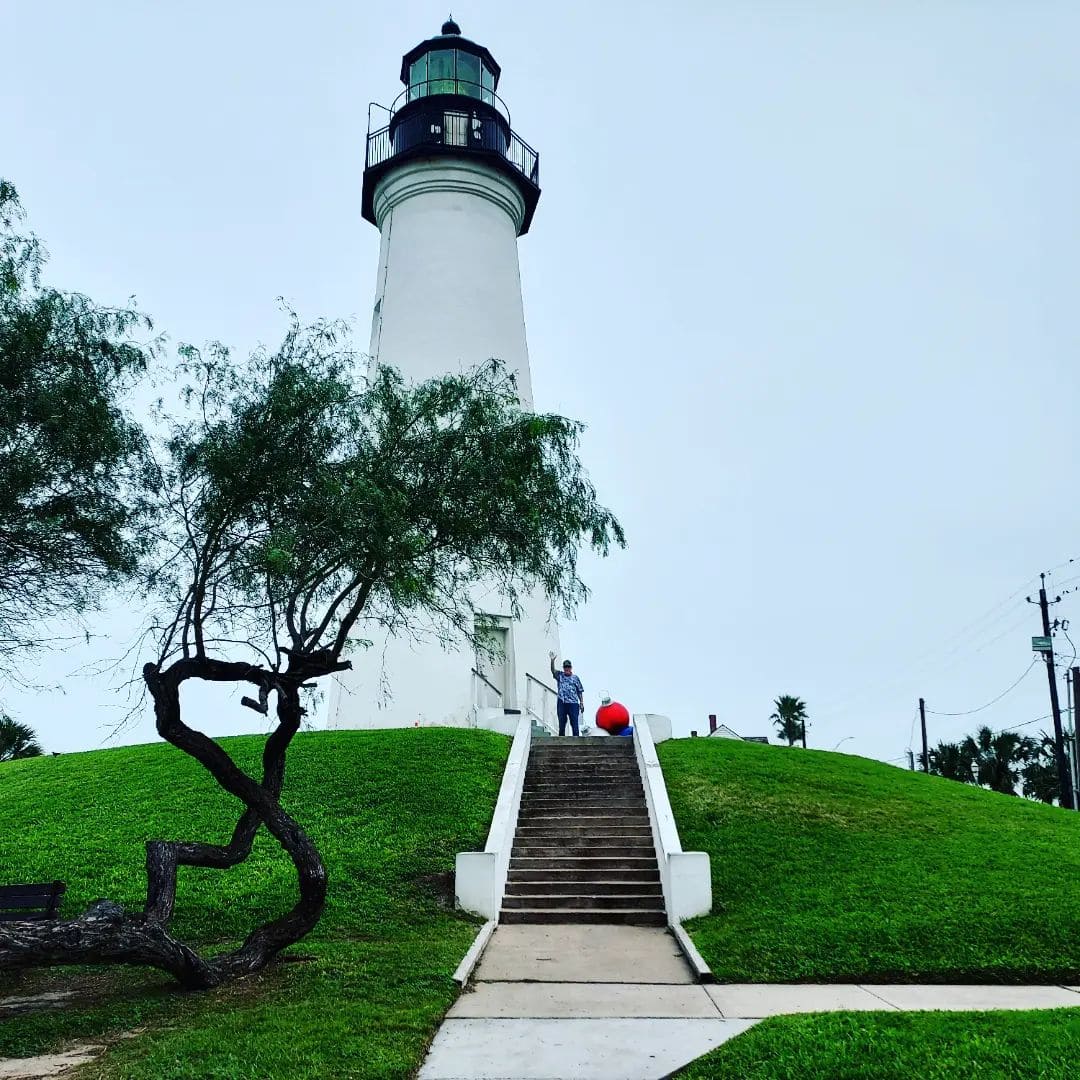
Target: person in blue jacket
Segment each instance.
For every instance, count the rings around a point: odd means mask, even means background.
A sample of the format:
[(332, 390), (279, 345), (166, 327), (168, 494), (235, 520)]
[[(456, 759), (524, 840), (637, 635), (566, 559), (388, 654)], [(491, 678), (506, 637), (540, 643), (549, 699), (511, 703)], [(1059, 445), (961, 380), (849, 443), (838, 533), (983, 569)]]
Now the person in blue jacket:
[(567, 720), (569, 720), (573, 737), (579, 737), (579, 717), (584, 704), (583, 697), (583, 686), (579, 678), (573, 672), (571, 660), (564, 660), (561, 671), (557, 670), (555, 665), (556, 653), (549, 653), (551, 673), (557, 684), (557, 713), (559, 724), (559, 735), (564, 737)]

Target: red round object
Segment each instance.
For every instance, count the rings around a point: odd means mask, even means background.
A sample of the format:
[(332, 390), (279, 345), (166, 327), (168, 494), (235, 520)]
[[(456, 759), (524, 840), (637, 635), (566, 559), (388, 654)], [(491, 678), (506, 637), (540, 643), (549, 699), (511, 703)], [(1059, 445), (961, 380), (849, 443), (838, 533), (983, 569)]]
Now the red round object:
[(626, 707), (618, 702), (613, 701), (608, 704), (599, 707), (596, 714), (596, 723), (598, 727), (612, 734), (616, 734), (628, 727), (630, 722), (630, 716)]

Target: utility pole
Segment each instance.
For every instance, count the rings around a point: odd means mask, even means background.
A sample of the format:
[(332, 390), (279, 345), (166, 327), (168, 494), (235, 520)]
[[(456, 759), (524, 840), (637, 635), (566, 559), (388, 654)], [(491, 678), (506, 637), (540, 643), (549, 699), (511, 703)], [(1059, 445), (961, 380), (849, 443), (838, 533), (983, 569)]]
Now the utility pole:
[(1072, 727), (1073, 740), (1074, 785), (1073, 789), (1075, 802), (1075, 794), (1080, 786), (1080, 733), (1077, 729), (1077, 714), (1080, 709), (1080, 666), (1071, 668), (1071, 699), (1073, 712)]
[(1066, 702), (1066, 708), (1064, 722), (1064, 740), (1075, 803), (1077, 791), (1080, 787), (1080, 778), (1077, 773), (1078, 762), (1075, 750), (1075, 718), (1072, 691), (1073, 678), (1070, 671), (1065, 674)]
[[(1054, 660), (1053, 644), (1049, 616), (1049, 604), (1045, 587), (1045, 574), (1040, 574), (1039, 604), (1042, 621), (1043, 637), (1049, 640), (1049, 649), (1043, 653), (1047, 668), (1052, 712), (1055, 736), (1055, 755), (1058, 773), (1060, 790), (1060, 805), (1067, 809), (1074, 809), (1073, 789), (1069, 767), (1066, 759)], [(1061, 597), (1056, 597), (1054, 603), (1058, 602)], [(1034, 602), (1028, 597), (1029, 602)]]
[(908, 760), (908, 766), (910, 771), (915, 771), (914, 753), (909, 749), (906, 752)]
[(920, 719), (921, 723), (922, 750), (923, 772), (929, 774), (928, 744), (926, 724), (925, 705), (924, 699), (920, 697), (919, 702)]

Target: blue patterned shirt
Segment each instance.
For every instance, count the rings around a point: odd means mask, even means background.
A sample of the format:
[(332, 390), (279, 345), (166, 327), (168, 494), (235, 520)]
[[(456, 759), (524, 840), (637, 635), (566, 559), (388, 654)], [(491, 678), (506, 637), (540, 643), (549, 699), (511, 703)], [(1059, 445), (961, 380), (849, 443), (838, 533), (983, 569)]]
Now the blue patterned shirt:
[(583, 686), (579, 678), (575, 675), (567, 675), (562, 672), (556, 672), (554, 676), (558, 686), (558, 700), (567, 703), (578, 704), (583, 696)]

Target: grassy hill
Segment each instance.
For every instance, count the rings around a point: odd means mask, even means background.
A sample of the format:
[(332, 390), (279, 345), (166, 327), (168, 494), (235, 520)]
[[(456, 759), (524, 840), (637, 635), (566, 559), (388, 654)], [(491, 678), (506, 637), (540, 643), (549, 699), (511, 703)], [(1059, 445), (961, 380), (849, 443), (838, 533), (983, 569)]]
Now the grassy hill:
[(1080, 814), (842, 754), (760, 745), (725, 739), (688, 739), (666, 742), (658, 748), (684, 848), (711, 853), (715, 913), (689, 923), (694, 942), (722, 981), (1080, 982)]
[(1080, 1056), (1080, 1008), (1037, 1011), (983, 1012), (840, 1013), (778, 1017), (765, 1021), (678, 1072), (679, 1080), (792, 1080), (811, 1077), (830, 1080), (1075, 1080)]
[[(401, 731), (301, 733), (290, 753), (283, 803), (313, 835), (326, 863), (330, 884), (328, 909), (319, 928), (292, 950), (292, 961), (214, 993), (180, 993), (166, 976), (141, 970), (72, 969), (0, 977), (0, 991), (74, 990), (72, 1004), (64, 1010), (32, 1013), (0, 1021), (0, 1056), (37, 1053), (76, 1038), (109, 1041), (109, 1050), (80, 1076), (164, 1080), (407, 1076), (417, 1065), (455, 990), (451, 975), (475, 933), (476, 925), (451, 910), (454, 853), (483, 846), (509, 745), (505, 737), (478, 731), (411, 729)], [(0, 881), (66, 879), (65, 916), (104, 896), (140, 907), (144, 897), (143, 842), (149, 838), (227, 840), (239, 807), (195, 763), (167, 745), (150, 745), (0, 764)], [(295, 901), (295, 876), (285, 856), (263, 832), (249, 861), (227, 872), (187, 868), (180, 870), (174, 930), (203, 945), (241, 937), (269, 911), (277, 914)], [(263, 739), (248, 737), (222, 740), (237, 760), (254, 770)], [(113, 1036), (139, 1027), (137, 1037), (111, 1041)]]

